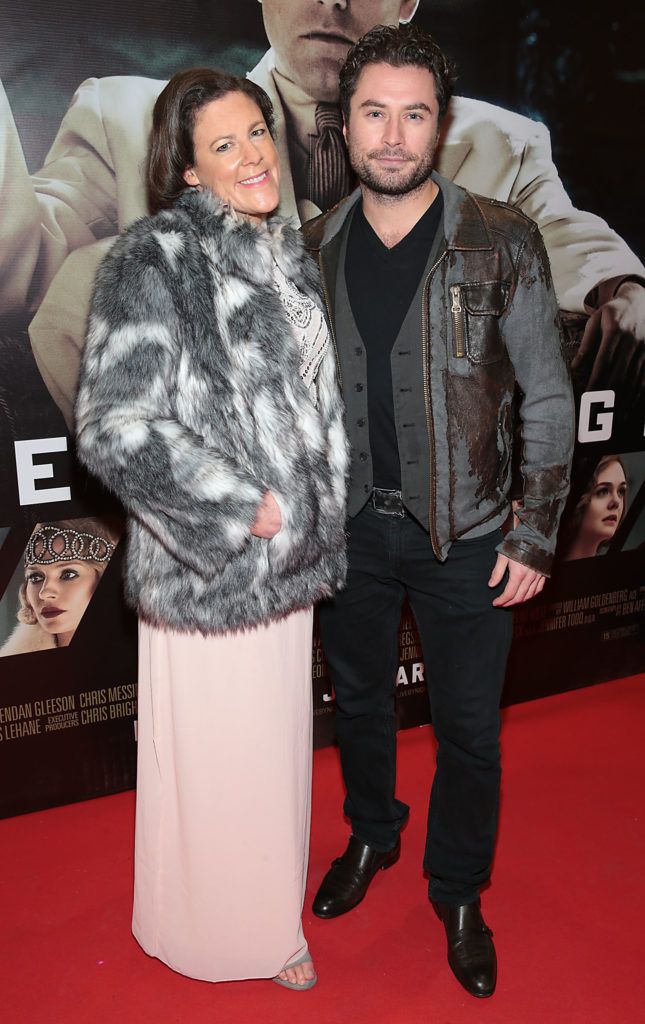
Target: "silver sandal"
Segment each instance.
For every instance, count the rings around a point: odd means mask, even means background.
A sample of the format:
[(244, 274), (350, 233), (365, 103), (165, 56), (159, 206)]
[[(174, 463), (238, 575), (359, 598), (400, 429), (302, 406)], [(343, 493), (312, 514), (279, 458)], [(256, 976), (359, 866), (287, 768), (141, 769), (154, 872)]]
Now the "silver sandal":
[[(302, 984), (294, 983), (276, 976), (272, 980), (281, 986), (296, 991), (304, 991), (312, 988), (317, 983), (317, 976), (315, 972), (313, 977)], [(300, 958), (286, 965), (282, 970), (286, 970), (308, 962), (312, 962), (312, 956), (307, 950)]]

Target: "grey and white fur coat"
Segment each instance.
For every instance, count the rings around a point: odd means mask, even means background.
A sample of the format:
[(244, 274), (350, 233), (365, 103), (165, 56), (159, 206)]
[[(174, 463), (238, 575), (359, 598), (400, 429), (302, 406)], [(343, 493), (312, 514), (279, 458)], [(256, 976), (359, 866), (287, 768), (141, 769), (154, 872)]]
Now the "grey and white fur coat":
[[(273, 283), (273, 259), (289, 280), (321, 306), (317, 269), (305, 253), (299, 232), (276, 217), (261, 228), (235, 216), (208, 191), (184, 193), (171, 210), (137, 221), (112, 248), (97, 273), (76, 408), (77, 448), (81, 461), (119, 497), (130, 514), (125, 595), (143, 618), (156, 625), (184, 631), (221, 632), (271, 621), (333, 593), (343, 581), (346, 568), (344, 524), (348, 459), (333, 347), (329, 343), (316, 378), (317, 406), (299, 377), (300, 352)], [(249, 532), (265, 490), (273, 493), (282, 514), (282, 528), (272, 540), (257, 538)]]

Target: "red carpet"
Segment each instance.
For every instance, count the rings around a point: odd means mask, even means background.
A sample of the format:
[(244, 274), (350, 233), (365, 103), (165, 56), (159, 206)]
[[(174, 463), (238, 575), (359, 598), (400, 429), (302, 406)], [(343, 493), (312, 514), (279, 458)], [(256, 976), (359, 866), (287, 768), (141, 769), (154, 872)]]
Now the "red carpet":
[(634, 1024), (645, 1019), (642, 997), (645, 842), (644, 807), (645, 675), (521, 705), (505, 710), (503, 807), (494, 882), (484, 897), (485, 913), (495, 932), (500, 964), (498, 992), (487, 1002), (466, 996), (451, 976), (445, 961), (443, 933), (426, 900), (420, 865), (433, 745), (429, 728), (407, 731), (399, 737), (399, 793), (413, 806), (399, 864), (377, 877), (364, 903), (348, 916), (324, 923), (310, 915), (311, 896), (330, 859), (343, 849), (347, 830), (340, 817), (341, 787), (335, 750), (316, 753), (312, 858), (305, 924), (321, 980), (312, 992), (291, 994), (266, 981), (213, 986), (183, 978), (141, 953), (129, 932), (134, 796), (129, 793), (0, 822), (1, 864), (0, 1012), (6, 1024), (251, 1024), (318, 1022), (322, 1024), (470, 1024)]

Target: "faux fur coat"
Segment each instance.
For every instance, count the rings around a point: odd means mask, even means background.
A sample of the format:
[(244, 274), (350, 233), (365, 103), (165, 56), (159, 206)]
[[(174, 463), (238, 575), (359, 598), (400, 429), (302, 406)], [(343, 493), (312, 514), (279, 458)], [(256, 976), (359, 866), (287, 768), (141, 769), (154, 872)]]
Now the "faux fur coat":
[[(276, 217), (260, 228), (231, 214), (209, 191), (185, 193), (171, 210), (137, 221), (108, 253), (97, 274), (76, 408), (77, 448), (81, 461), (117, 495), (129, 511), (126, 597), (146, 621), (184, 631), (219, 632), (273, 620), (333, 593), (343, 581), (346, 568), (344, 525), (348, 459), (333, 347), (329, 344), (316, 378), (317, 406), (299, 377), (300, 352), (273, 283), (273, 260), (298, 288), (321, 305), (318, 276), (296, 230)], [(282, 528), (272, 540), (257, 538), (249, 532), (265, 490), (273, 493), (282, 514)]]

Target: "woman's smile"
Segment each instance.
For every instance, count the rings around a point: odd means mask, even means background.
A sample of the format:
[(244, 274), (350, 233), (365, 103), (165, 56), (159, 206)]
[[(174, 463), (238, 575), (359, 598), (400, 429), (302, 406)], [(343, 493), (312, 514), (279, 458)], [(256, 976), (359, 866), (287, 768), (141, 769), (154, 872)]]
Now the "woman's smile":
[(251, 187), (265, 184), (269, 182), (269, 172), (265, 170), (261, 173), (250, 178), (244, 179), (237, 183), (246, 187)]

